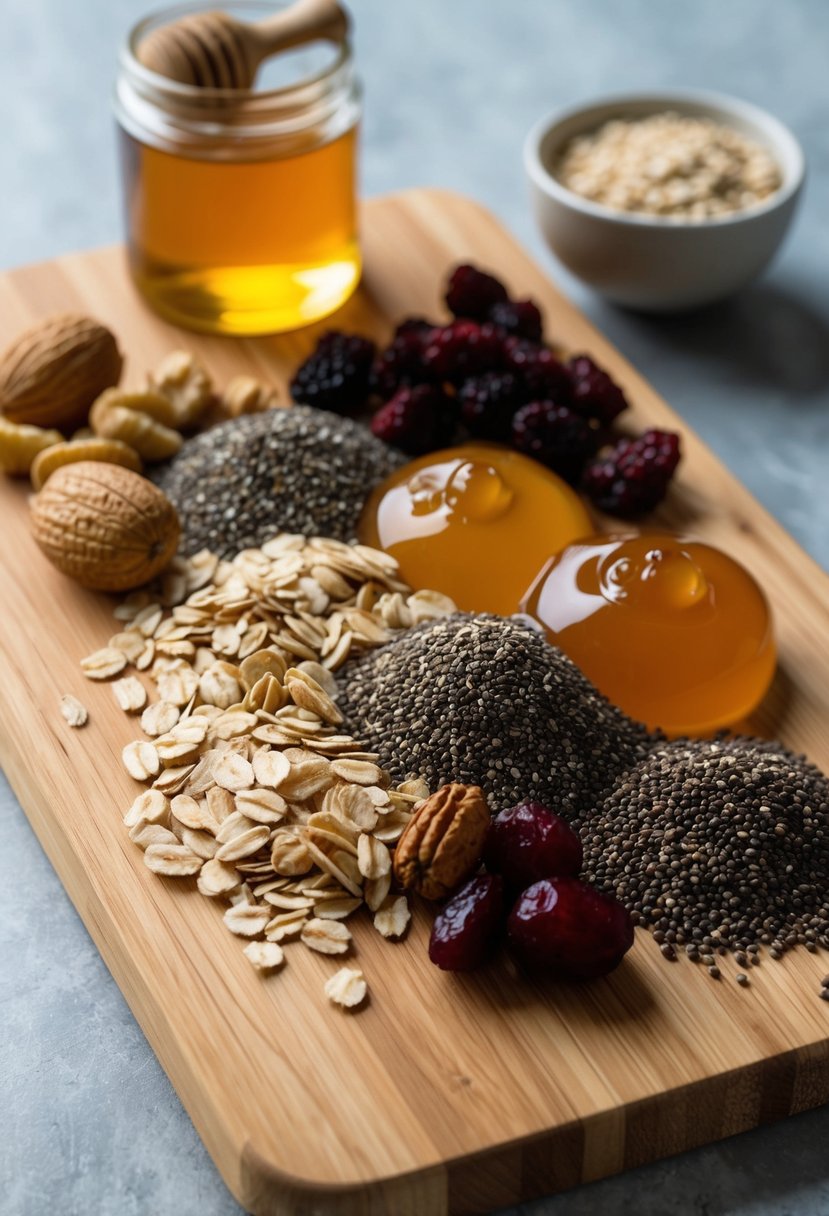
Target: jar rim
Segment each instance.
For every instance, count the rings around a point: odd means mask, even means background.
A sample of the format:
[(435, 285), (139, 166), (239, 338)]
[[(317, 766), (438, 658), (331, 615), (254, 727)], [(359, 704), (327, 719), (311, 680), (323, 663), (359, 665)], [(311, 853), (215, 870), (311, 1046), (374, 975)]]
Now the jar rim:
[[(335, 77), (349, 64), (352, 54), (351, 40), (346, 36), (340, 44), (330, 64), (290, 84), (264, 90), (224, 88), (190, 85), (160, 74), (145, 66), (138, 56), (137, 49), (143, 37), (152, 29), (190, 15), (215, 11), (215, 7), (204, 0), (183, 0), (178, 3), (153, 10), (130, 28), (121, 46), (118, 57), (121, 68), (148, 88), (184, 103), (191, 101), (201, 106), (209, 106), (210, 102), (239, 102), (241, 95), (265, 108), (270, 101), (277, 104), (296, 92)], [(240, 9), (259, 9), (265, 16), (287, 6), (270, 0), (223, 0), (222, 9), (229, 12)]]

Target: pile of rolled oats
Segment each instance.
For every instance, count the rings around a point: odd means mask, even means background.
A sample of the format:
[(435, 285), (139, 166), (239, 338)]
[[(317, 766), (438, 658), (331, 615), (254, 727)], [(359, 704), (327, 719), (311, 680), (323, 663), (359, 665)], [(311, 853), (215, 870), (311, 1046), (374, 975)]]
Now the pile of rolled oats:
[(668, 111), (641, 118), (610, 120), (594, 132), (574, 137), (565, 147), (555, 167), (556, 176), (570, 191), (615, 210), (641, 213), (686, 222), (698, 222), (755, 207), (781, 187), (781, 170), (764, 146), (735, 129), (708, 119)]
[[(395, 787), (373, 753), (344, 731), (335, 673), (350, 656), (384, 644), (399, 630), (456, 611), (448, 597), (429, 591), (412, 592), (397, 576), (397, 563), (385, 553), (328, 539), (281, 534), (261, 547), (222, 562), (207, 551), (174, 562), (156, 591), (134, 593), (114, 611), (124, 628), (80, 664), (88, 679), (111, 680), (116, 703), (128, 713), (139, 714), (145, 738), (127, 744), (122, 756), (129, 775), (150, 787), (137, 797), (123, 819), (151, 871), (166, 876), (195, 876), (202, 894), (228, 903), (223, 919), (231, 932), (250, 940), (244, 951), (256, 969), (271, 970), (284, 964), (282, 944), (296, 938), (318, 952), (340, 957), (353, 947), (346, 919), (365, 904), (383, 937), (400, 938), (411, 918), (405, 896), (392, 893), (391, 849), (411, 817), (412, 807), (430, 792), (422, 780), (408, 780)], [(326, 996), (337, 1004), (353, 1008), (363, 1000), (367, 989), (361, 971), (344, 967), (325, 983)]]

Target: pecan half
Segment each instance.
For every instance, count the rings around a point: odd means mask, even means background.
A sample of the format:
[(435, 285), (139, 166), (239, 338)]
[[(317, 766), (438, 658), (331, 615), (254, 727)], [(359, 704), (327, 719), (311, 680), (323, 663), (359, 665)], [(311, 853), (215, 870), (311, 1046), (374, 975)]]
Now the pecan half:
[(406, 827), (395, 849), (393, 868), (398, 883), (406, 890), (414, 890), (429, 900), (439, 900), (447, 897), (473, 873), (480, 861), (492, 819), (480, 787), (454, 783), (443, 786), (421, 804)]

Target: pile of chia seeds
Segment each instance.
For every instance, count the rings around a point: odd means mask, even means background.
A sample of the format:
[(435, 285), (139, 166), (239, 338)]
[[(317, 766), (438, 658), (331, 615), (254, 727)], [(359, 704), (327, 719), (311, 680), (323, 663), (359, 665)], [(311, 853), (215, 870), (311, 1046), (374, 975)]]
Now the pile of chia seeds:
[[(683, 948), (690, 959), (705, 964), (714, 978), (720, 977), (715, 955), (733, 952), (741, 968), (759, 962), (763, 946), (774, 959), (798, 944), (815, 953), (819, 946), (829, 950), (829, 780), (813, 765), (776, 744), (747, 738), (661, 742), (624, 777), (596, 811), (583, 813), (577, 823), (585, 848), (585, 877), (598, 887), (616, 895), (630, 910), (637, 922), (651, 928), (667, 959)], [(745, 973), (737, 981), (748, 983)]]
[(244, 548), (259, 547), (278, 531), (331, 537), (345, 541), (355, 540), (358, 519), (368, 493), (404, 462), (403, 456), (373, 436), (363, 425), (332, 413), (299, 406), (288, 409), (276, 409), (227, 421), (187, 441), (174, 459), (154, 473), (154, 480), (176, 506), (182, 523), (182, 551), (189, 555), (205, 547), (228, 559)]
[(621, 775), (643, 758), (651, 744), (647, 732), (610, 704), (564, 654), (549, 644), (542, 635), (520, 619), (460, 614), (402, 632), (388, 644), (349, 663), (343, 675), (341, 705), (352, 732), (371, 742), (395, 780), (423, 774), (433, 790), (449, 780), (482, 786), (493, 812), (532, 797), (569, 817), (595, 808)]

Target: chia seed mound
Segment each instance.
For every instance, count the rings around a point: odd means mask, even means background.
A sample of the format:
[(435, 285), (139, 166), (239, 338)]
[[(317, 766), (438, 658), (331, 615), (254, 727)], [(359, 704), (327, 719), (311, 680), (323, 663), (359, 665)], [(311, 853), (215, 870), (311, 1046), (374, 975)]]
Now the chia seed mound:
[(449, 780), (482, 786), (493, 812), (532, 797), (568, 817), (594, 808), (620, 776), (644, 756), (652, 742), (645, 729), (610, 704), (564, 654), (549, 644), (540, 633), (518, 618), (460, 614), (405, 631), (386, 645), (347, 663), (340, 704), (353, 733), (370, 741), (396, 781), (422, 774), (433, 790)]
[(585, 878), (618, 897), (630, 910), (637, 922), (650, 927), (668, 958), (682, 945), (690, 958), (705, 963), (716, 979), (714, 952), (734, 951), (740, 966), (759, 959), (759, 948), (765, 945), (774, 959), (794, 945), (829, 948), (829, 781), (816, 767), (775, 743), (746, 738), (679, 741), (657, 743), (650, 754), (624, 776), (596, 814), (585, 813), (578, 823), (585, 851)]
[(311, 535), (321, 535), (345, 541), (355, 540), (358, 518), (368, 493), (403, 463), (405, 458), (351, 419), (299, 406), (287, 409), (274, 409), (225, 422), (187, 441), (174, 459), (154, 473), (154, 480), (176, 506), (182, 523), (182, 552), (190, 555), (205, 547), (227, 559), (244, 549), (259, 547), (279, 531)]

